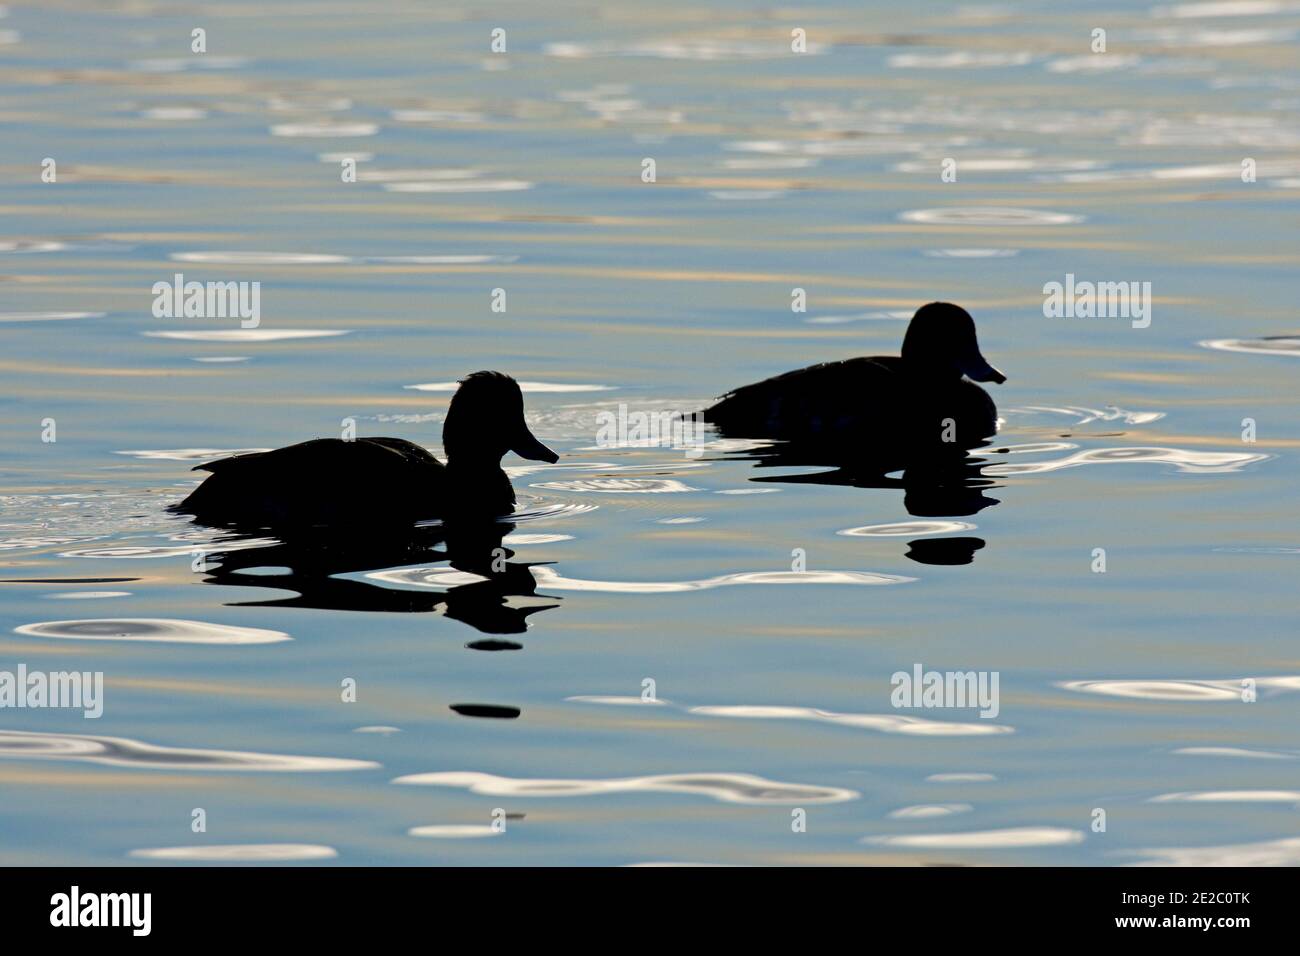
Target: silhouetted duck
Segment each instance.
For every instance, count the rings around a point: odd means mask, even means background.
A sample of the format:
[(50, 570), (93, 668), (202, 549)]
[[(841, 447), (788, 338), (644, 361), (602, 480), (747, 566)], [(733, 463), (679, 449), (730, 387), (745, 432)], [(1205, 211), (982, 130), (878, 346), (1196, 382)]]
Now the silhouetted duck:
[(525, 423), (522, 394), (514, 379), (496, 371), (479, 371), (462, 380), (450, 404), (443, 428), (446, 465), (418, 444), (397, 438), (317, 439), (270, 451), (238, 455), (195, 466), (212, 474), (172, 511), (193, 515), (203, 524), (272, 529), (406, 524), (426, 518), (488, 518), (509, 514), (516, 503), (513, 489), (499, 462), (508, 450), (524, 458), (554, 463), (559, 457), (534, 437)]
[(997, 409), (986, 392), (971, 381), (1003, 383), (1006, 377), (985, 360), (978, 346), (974, 321), (964, 309), (949, 303), (931, 303), (921, 307), (910, 321), (899, 357), (871, 356), (824, 363), (779, 375), (729, 392), (702, 414), (726, 436), (773, 439), (833, 450), (832, 460), (883, 458), (897, 450), (970, 448), (997, 431)]

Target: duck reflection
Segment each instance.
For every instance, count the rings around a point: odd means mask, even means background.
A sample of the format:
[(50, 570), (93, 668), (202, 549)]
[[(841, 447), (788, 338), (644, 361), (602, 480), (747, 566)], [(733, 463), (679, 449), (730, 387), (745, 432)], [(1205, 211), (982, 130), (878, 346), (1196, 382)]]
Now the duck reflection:
[[(780, 443), (742, 452), (737, 457), (750, 459), (757, 470), (818, 467), (826, 470), (777, 475), (759, 475), (749, 480), (762, 483), (799, 483), (902, 490), (905, 510), (912, 516), (932, 518), (969, 516), (1001, 502), (984, 492), (998, 486), (981, 471), (989, 462), (959, 448), (946, 452), (934, 451), (903, 456), (851, 455), (821, 446)], [(964, 536), (910, 540), (905, 557), (920, 563), (936, 565), (960, 565), (973, 563), (975, 552), (985, 547), (986, 542), (977, 536)]]
[[(424, 526), (363, 534), (358, 531), (313, 529), (282, 533), (278, 542), (261, 547), (221, 551), (218, 544), (206, 555), (207, 584), (261, 587), (295, 594), (259, 601), (233, 602), (229, 606), (254, 607), (288, 607), (350, 611), (413, 613), (437, 612), (488, 634), (520, 634), (526, 632), (528, 616), (560, 606), (556, 603), (518, 605), (514, 598), (541, 598), (552, 602), (560, 599), (537, 594), (531, 563), (513, 562), (514, 553), (503, 541), (516, 525), (507, 521), (483, 521), (465, 524)], [(467, 578), (439, 591), (407, 589), (341, 576), (404, 566), (444, 561)], [(486, 643), (481, 649), (502, 649)]]
[(965, 565), (973, 562), (975, 552), (986, 546), (983, 539), (971, 536), (945, 538), (919, 539), (908, 542), (909, 549), (904, 555), (916, 562), (934, 565)]

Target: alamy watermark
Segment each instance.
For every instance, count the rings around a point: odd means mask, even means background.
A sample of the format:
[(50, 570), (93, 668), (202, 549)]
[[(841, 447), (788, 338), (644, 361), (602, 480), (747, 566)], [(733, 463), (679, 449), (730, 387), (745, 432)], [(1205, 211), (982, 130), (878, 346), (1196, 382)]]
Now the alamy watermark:
[(154, 296), (152, 314), (157, 318), (179, 318), (183, 317), (214, 318), (238, 317), (241, 321), (240, 326), (245, 329), (257, 328), (260, 323), (260, 281), (186, 282), (182, 273), (175, 273), (172, 282), (160, 281), (153, 285), (151, 291)]
[(1044, 295), (1043, 314), (1049, 318), (1129, 318), (1133, 328), (1148, 328), (1152, 319), (1151, 282), (1126, 281), (1106, 282), (1076, 281), (1073, 273), (1067, 273), (1064, 283), (1055, 281), (1047, 282), (1042, 289)]
[(924, 671), (922, 663), (914, 663), (912, 671), (897, 671), (891, 677), (891, 704), (896, 708), (980, 708), (980, 718), (996, 718), (1000, 712), (999, 691), (999, 671)]
[(617, 411), (605, 410), (596, 413), (597, 430), (596, 445), (602, 448), (631, 447), (668, 447), (683, 449), (688, 457), (696, 458), (703, 455), (705, 422), (699, 411), (684, 412), (673, 410), (651, 411), (631, 411), (626, 403), (620, 403)]
[(129, 927), (135, 937), (148, 936), (151, 931), (151, 914), (152, 894), (147, 892), (105, 893), (81, 892), (79, 885), (72, 885), (68, 893), (55, 893), (50, 899), (51, 910), (49, 921), (52, 927)]
[(0, 708), (37, 709), (46, 708), (81, 709), (85, 719), (96, 719), (102, 716), (104, 703), (103, 688), (103, 672), (29, 671), (25, 664), (20, 663), (15, 671), (0, 670)]

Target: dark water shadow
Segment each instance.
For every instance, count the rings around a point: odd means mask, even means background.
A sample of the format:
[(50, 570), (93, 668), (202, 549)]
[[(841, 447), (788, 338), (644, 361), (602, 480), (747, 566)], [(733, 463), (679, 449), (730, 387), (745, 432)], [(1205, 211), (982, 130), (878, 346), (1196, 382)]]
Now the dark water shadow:
[[(514, 553), (502, 541), (516, 526), (509, 521), (485, 521), (468, 525), (359, 530), (316, 529), (281, 532), (274, 543), (258, 547), (221, 551), (219, 544), (206, 554), (206, 583), (296, 592), (267, 600), (232, 602), (227, 606), (305, 608), (325, 610), (405, 613), (438, 613), (488, 634), (520, 634), (526, 632), (528, 616), (560, 606), (556, 603), (512, 606), (512, 597), (538, 597), (531, 563), (513, 562)], [(450, 567), (479, 579), (433, 591), (390, 587), (378, 582), (340, 576), (445, 561)], [(244, 533), (264, 537), (267, 529), (243, 529)], [(558, 602), (561, 598), (539, 595)]]
[(986, 542), (981, 537), (970, 537), (952, 537), (919, 539), (908, 542), (908, 550), (904, 556), (916, 562), (933, 565), (950, 566), (972, 564), (975, 552), (983, 548)]
[(450, 705), (449, 709), (462, 716), (491, 719), (517, 719), (521, 714), (521, 708), (505, 705), (463, 703)]

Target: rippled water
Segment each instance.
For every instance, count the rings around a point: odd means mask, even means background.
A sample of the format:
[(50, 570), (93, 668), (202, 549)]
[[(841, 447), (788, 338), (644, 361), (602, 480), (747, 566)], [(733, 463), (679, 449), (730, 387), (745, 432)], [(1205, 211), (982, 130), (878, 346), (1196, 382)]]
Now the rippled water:
[[(1300, 657), (1295, 650), (1300, 327), (1295, 311), (1300, 17), (1292, 4), (1018, 5), (819, 3), (780, 11), (724, 4), (380, 4), (316, 1), (291, 5), (9, 4), (0, 23), (0, 369), (0, 670), (103, 672), (103, 717), (54, 708), (0, 708), (0, 863), (279, 862), (510, 864), (813, 863), (1297, 864)], [(514, 553), (500, 575), (451, 567), (436, 541), (302, 553), (278, 542), (201, 529), (163, 511), (195, 484), (194, 463), (342, 430), (436, 443), (454, 381), (482, 367), (520, 378), (534, 431), (563, 456), (554, 467), (506, 459), (522, 512), (502, 542)], [(693, 410), (730, 387), (828, 357), (895, 352), (914, 308), (942, 297), (974, 313), (986, 355), (1010, 377), (995, 393), (1003, 430), (973, 463), (981, 481), (934, 492), (774, 460), (757, 444), (710, 439), (703, 450), (597, 441), (601, 412)], [(998, 674), (1000, 710), (894, 708), (890, 675), (916, 666)], [(1044, 318), (1042, 287), (1065, 279), (1151, 282), (1153, 320)], [(260, 281), (261, 325), (226, 318), (155, 318), (153, 284)], [(193, 28), (207, 30), (207, 53), (189, 52)], [(1107, 29), (1108, 52), (1090, 52), (1095, 27)], [(946, 157), (958, 159), (957, 182), (939, 181)], [(490, 52), (495, 27), (508, 32), (507, 53)]]

